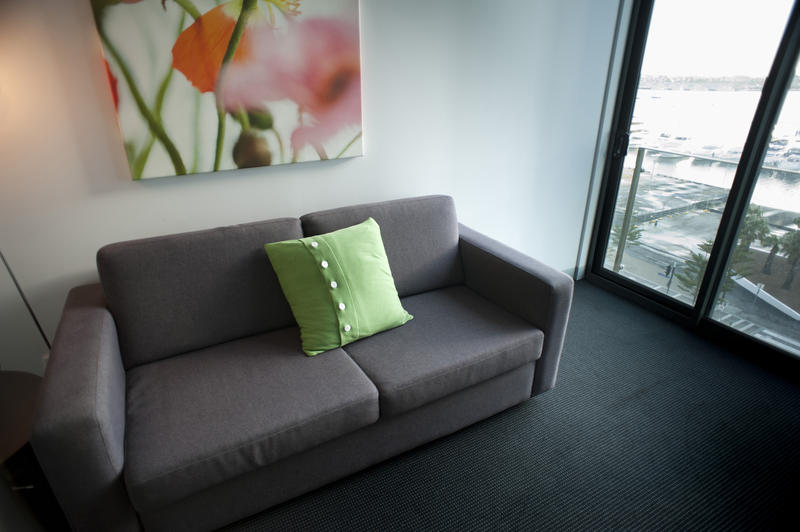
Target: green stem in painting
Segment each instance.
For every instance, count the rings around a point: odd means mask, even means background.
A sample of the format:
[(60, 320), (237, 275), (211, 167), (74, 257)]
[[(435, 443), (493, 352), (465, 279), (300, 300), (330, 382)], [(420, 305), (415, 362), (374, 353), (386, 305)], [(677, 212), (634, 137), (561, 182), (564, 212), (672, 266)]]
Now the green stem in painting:
[[(156, 96), (154, 106), (154, 114), (158, 122), (163, 126), (162, 111), (164, 99), (173, 74), (174, 70), (170, 64), (159, 86)], [(132, 166), (133, 178), (137, 180), (141, 179), (143, 170), (155, 141), (155, 137), (151, 131), (147, 143), (136, 158)], [(182, 30), (186, 15), (185, 13), (181, 13), (177, 31), (179, 35)]]
[(195, 19), (195, 20), (202, 16), (197, 7), (189, 0), (174, 0), (176, 4), (177, 4), (187, 13)]
[[(146, 163), (155, 140), (155, 137), (151, 131), (147, 142), (137, 157), (132, 166), (134, 180), (141, 179), (144, 167)], [(157, 121), (163, 126), (163, 122), (161, 112), (166, 91), (171, 80), (174, 71), (170, 65), (169, 69), (161, 83), (155, 99), (154, 110), (154, 115)]]
[(139, 180), (142, 178), (143, 170), (155, 141), (155, 137), (151, 132), (145, 145), (136, 157), (131, 165), (132, 174), (133, 180)]
[(140, 113), (147, 123), (151, 131), (164, 147), (168, 154), (178, 175), (186, 174), (186, 170), (183, 162), (174, 144), (167, 134), (160, 122), (146, 105), (127, 64), (105, 34), (101, 27), (98, 29), (102, 42), (117, 64), (124, 77), (138, 109)]
[(156, 116), (160, 123), (161, 119), (161, 113), (163, 106), (164, 99), (174, 71), (170, 63), (168, 70), (159, 86), (154, 103), (154, 108)]
[(215, 156), (213, 168), (214, 172), (219, 170), (222, 154), (225, 131), (225, 122), (227, 115), (224, 109), (218, 107), (217, 112), (218, 119), (217, 138), (215, 148)]
[[(220, 69), (220, 71), (232, 60), (242, 36), (249, 13), (256, 4), (256, 0), (243, 0), (241, 11), (235, 25), (224, 55)], [(222, 154), (225, 132), (225, 122), (227, 115), (226, 111), (218, 104), (217, 114), (218, 116), (218, 124), (213, 171), (219, 170)]]
[(195, 90), (194, 97), (193, 135), (193, 151), (191, 169), (191, 173), (197, 173), (199, 168), (200, 140), (200, 135), (199, 131), (200, 127), (200, 115), (201, 93)]
[(250, 121), (247, 113), (242, 107), (235, 112), (233, 114), (237, 121), (239, 121), (243, 131), (246, 131), (250, 129)]
[(348, 149), (361, 137), (363, 132), (361, 130), (359, 133), (355, 135), (353, 139), (345, 146), (335, 158), (341, 158)]

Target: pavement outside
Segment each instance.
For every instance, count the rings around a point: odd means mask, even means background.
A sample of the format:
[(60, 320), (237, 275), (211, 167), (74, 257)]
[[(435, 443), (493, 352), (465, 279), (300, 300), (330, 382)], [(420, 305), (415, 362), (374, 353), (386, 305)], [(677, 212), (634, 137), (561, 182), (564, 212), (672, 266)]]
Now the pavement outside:
[[(679, 272), (685, 268), (685, 262), (703, 241), (715, 239), (728, 192), (723, 188), (642, 170), (633, 208), (632, 223), (642, 231), (638, 241), (626, 244), (619, 273), (645, 286), (668, 295), (689, 305), (694, 305), (695, 291), (690, 287), (683, 286), (676, 277), (666, 277), (665, 272), (667, 266), (674, 264)], [(800, 321), (796, 320), (736, 285), (726, 295), (724, 301), (718, 301), (712, 313), (712, 319), (778, 346), (800, 357)], [(782, 288), (790, 267), (787, 259), (780, 255), (775, 257), (772, 275), (760, 273), (769, 250), (758, 241), (751, 246), (749, 261), (743, 268), (747, 273), (746, 278), (756, 284), (763, 283), (763, 290), (800, 313), (800, 274), (795, 280), (789, 290)], [(630, 190), (632, 170), (627, 169), (621, 180), (613, 226), (621, 226)], [(606, 256), (605, 267), (612, 270), (616, 251), (610, 244)], [(787, 212), (783, 218), (790, 219), (799, 215)]]

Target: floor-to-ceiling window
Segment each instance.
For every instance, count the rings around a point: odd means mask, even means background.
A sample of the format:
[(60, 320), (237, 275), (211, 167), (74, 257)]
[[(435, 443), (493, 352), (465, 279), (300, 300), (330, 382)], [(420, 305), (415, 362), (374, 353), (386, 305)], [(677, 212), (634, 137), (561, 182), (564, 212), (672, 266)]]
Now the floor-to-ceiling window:
[(799, 86), (787, 93), (780, 114), (772, 132), (764, 160), (758, 171), (754, 189), (736, 237), (736, 243), (723, 281), (711, 311), (711, 319), (778, 347), (800, 357), (800, 258), (800, 90)]
[(799, 47), (798, 9), (791, 0), (764, 0), (757, 2), (733, 2), (722, 0), (634, 0), (631, 22), (604, 181), (604, 191), (594, 236), (591, 274), (650, 299), (695, 322), (709, 321), (800, 356), (800, 82), (795, 70)]

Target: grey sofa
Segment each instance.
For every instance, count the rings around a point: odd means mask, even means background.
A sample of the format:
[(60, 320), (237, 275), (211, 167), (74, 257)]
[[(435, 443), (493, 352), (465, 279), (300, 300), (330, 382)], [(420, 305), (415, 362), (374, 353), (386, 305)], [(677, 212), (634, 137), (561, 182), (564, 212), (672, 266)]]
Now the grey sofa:
[[(568, 276), (457, 223), (453, 200), (445, 196), (430, 196), (342, 208), (306, 215), (114, 244), (102, 248), (96, 256), (101, 283), (74, 288), (68, 296), (47, 367), (31, 445), (72, 527), (79, 530), (209, 530), (228, 524), (493, 415), (554, 386), (571, 302), (573, 281)], [(310, 358), (302, 355), (298, 330), (263, 247), (263, 243), (323, 233), (358, 223), (371, 216), (378, 222), (399, 295), (414, 319), (402, 326)]]

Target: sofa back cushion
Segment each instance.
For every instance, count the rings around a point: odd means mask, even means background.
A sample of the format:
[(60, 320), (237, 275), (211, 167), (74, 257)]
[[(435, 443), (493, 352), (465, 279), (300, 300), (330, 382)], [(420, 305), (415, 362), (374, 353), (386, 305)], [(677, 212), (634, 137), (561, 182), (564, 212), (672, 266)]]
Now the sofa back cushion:
[(446, 196), (427, 196), (345, 207), (312, 213), (301, 217), (303, 231), (306, 236), (326, 233), (357, 224), (372, 216), (381, 228), (381, 235), (399, 296), (403, 297), (463, 282), (458, 243), (458, 225), (453, 198)]
[(99, 249), (97, 263), (108, 306), (116, 322), (121, 352), (126, 369), (174, 355), (294, 324), (294, 320), (263, 247), (264, 243), (302, 237), (299, 219), (285, 218), (273, 220), (111, 244)]

